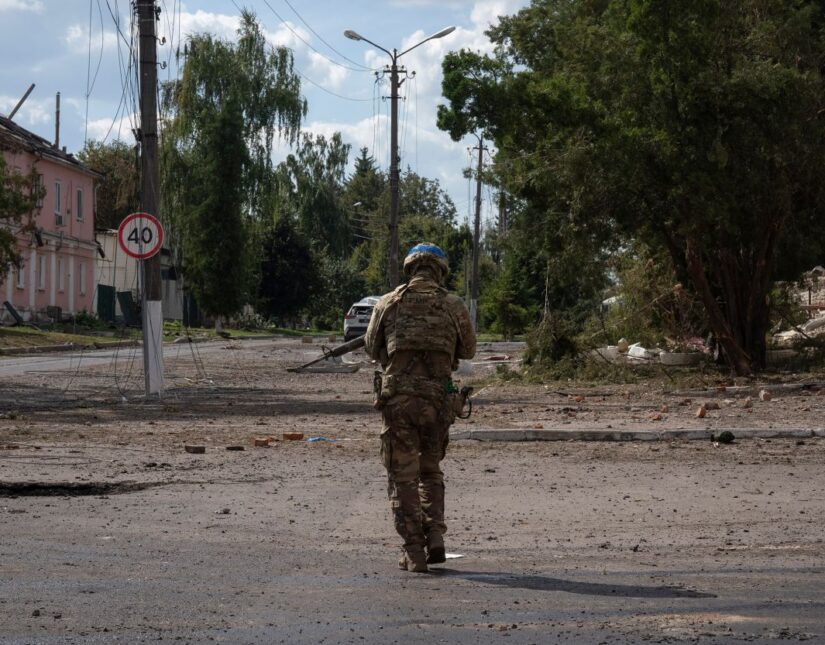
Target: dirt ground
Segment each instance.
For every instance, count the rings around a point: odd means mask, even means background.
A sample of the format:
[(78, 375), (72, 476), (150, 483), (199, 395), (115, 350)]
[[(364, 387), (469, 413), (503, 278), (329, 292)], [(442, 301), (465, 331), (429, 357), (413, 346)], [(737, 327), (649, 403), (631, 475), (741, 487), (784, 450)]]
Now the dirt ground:
[[(395, 536), (386, 502), (384, 473), (377, 456), (379, 417), (370, 406), (372, 367), (364, 361), (356, 373), (293, 374), (284, 369), (311, 359), (321, 348), (293, 338), (171, 346), (166, 349), (167, 390), (161, 400), (144, 400), (138, 351), (130, 349), (94, 365), (89, 354), (72, 356), (73, 368), (56, 370), (36, 361), (0, 378), (0, 617), (0, 642), (372, 642), (747, 642), (825, 641), (825, 586), (821, 556), (825, 522), (825, 441), (818, 438), (744, 438), (746, 429), (817, 429), (825, 425), (825, 398), (818, 384), (789, 374), (771, 383), (676, 391), (672, 385), (610, 385), (587, 388), (503, 383), (492, 378), (499, 359), (517, 357), (517, 346), (483, 346), (475, 364), (462, 367), (462, 383), (476, 385), (474, 416), (454, 427), (578, 429), (741, 429), (743, 436), (728, 446), (707, 441), (486, 443), (454, 440), (444, 465), (448, 489), (448, 550), (463, 555), (426, 577), (394, 569)], [(283, 432), (299, 432), (312, 441), (283, 441)], [(253, 447), (255, 437), (276, 437), (268, 447)], [(184, 452), (184, 445), (205, 446), (203, 455)]]

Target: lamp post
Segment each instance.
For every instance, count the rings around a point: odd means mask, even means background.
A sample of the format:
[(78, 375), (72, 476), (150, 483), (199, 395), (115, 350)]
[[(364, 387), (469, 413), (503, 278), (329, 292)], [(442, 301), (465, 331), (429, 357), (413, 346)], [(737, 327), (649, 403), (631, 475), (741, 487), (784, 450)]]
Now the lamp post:
[(349, 39), (367, 42), (390, 56), (392, 63), (383, 70), (390, 75), (391, 95), (390, 93), (391, 107), (390, 163), (390, 182), (391, 200), (389, 230), (390, 234), (389, 273), (390, 289), (394, 288), (400, 283), (399, 274), (398, 225), (399, 205), (398, 132), (398, 90), (403, 81), (399, 81), (399, 72), (406, 73), (406, 69), (398, 66), (397, 62), (400, 57), (430, 40), (441, 38), (451, 33), (456, 29), (453, 25), (439, 31), (400, 53), (395, 49), (390, 51), (351, 30), (345, 30), (344, 35)]

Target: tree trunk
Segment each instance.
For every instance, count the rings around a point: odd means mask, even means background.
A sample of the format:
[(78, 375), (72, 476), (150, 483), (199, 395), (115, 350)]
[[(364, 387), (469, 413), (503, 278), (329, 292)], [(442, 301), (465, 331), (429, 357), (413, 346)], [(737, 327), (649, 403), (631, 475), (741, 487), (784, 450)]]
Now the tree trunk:
[(693, 239), (688, 238), (685, 244), (685, 258), (688, 272), (694, 287), (704, 305), (712, 332), (722, 347), (726, 361), (734, 373), (741, 376), (748, 376), (752, 374), (751, 359), (741, 344), (741, 340), (734, 330), (734, 326), (739, 327), (738, 320), (730, 319), (726, 314), (731, 315), (731, 309), (724, 313), (716, 298), (708, 279), (705, 266), (698, 243)]

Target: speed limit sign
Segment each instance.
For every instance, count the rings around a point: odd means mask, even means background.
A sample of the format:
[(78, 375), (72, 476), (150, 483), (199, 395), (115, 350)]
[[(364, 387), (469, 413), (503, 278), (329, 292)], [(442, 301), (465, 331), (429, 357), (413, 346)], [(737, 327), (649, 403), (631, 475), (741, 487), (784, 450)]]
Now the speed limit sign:
[(158, 253), (162, 245), (164, 233), (160, 221), (153, 215), (139, 212), (128, 215), (121, 223), (118, 230), (118, 241), (122, 250), (131, 257), (142, 260), (149, 258)]

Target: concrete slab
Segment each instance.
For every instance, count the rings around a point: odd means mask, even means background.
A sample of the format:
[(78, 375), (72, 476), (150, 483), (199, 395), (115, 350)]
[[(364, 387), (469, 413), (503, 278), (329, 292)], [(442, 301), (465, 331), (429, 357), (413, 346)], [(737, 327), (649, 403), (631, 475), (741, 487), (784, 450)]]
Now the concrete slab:
[(713, 430), (681, 429), (660, 430), (656, 429), (623, 430), (601, 429), (533, 429), (511, 428), (475, 428), (454, 430), (450, 434), (451, 440), (470, 440), (494, 442), (553, 441), (644, 441), (681, 440), (702, 440), (706, 441), (726, 430), (732, 432), (737, 439), (754, 438), (800, 438), (825, 437), (825, 428), (812, 429), (808, 428), (717, 428)]

